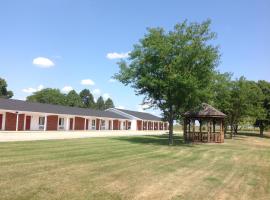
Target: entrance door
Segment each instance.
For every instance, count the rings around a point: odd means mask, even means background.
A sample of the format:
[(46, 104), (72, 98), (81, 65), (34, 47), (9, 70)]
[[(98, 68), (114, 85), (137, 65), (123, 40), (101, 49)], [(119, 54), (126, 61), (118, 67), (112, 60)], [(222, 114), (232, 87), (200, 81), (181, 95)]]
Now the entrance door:
[(0, 114), (0, 130), (2, 130), (2, 124), (3, 116), (4, 115)]
[(73, 130), (73, 118), (70, 118), (69, 130)]
[(111, 120), (109, 120), (109, 130), (111, 130)]
[(31, 124), (31, 116), (26, 116), (26, 119), (25, 130), (30, 130)]

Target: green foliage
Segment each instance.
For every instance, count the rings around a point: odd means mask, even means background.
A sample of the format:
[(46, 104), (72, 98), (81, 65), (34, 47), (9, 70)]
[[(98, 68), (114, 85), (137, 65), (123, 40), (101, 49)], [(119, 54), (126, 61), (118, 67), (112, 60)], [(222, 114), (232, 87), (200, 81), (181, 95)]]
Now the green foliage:
[(0, 78), (0, 98), (12, 98), (13, 94), (13, 92), (8, 90), (7, 91), (7, 86), (8, 86), (5, 80), (5, 79)]
[(105, 109), (105, 105), (104, 100), (102, 96), (100, 96), (97, 100), (96, 105), (96, 109), (103, 110)]
[(105, 101), (104, 105), (105, 109), (112, 108), (114, 108), (114, 104), (111, 98), (109, 98)]
[(234, 129), (234, 133), (237, 133), (239, 123), (243, 121), (248, 118), (249, 120), (254, 122), (250, 124), (252, 124), (255, 122), (257, 118), (262, 118), (265, 114), (265, 113), (262, 106), (263, 98), (263, 94), (261, 90), (256, 83), (257, 82), (247, 80), (243, 77), (239, 77), (241, 78), (232, 82), (232, 87), (230, 91), (231, 95), (228, 106), (227, 107), (227, 113), (230, 125)]
[(270, 120), (270, 82), (264, 81), (265, 80), (260, 80), (259, 82), (258, 80), (258, 85), (260, 88), (264, 96), (263, 105), (264, 108), (266, 113), (266, 119)]
[(79, 94), (83, 104), (85, 108), (94, 108), (95, 105), (94, 98), (89, 89), (83, 89)]
[(65, 95), (62, 93), (61, 93), (59, 89), (48, 88), (35, 92), (31, 95), (27, 97), (27, 101), (34, 102), (44, 103), (60, 105), (65, 105), (66, 103)]
[(210, 43), (217, 35), (210, 31), (210, 22), (209, 20), (200, 24), (196, 23), (189, 24), (185, 21), (176, 25), (172, 31), (167, 32), (162, 28), (150, 28), (147, 33), (134, 48), (129, 55), (129, 61), (123, 61), (119, 62), (120, 71), (113, 77), (126, 85), (131, 85), (135, 90), (137, 95), (144, 95), (144, 103), (152, 106), (160, 108), (163, 113), (164, 118), (169, 121), (170, 127), (170, 143), (172, 143), (173, 125), (173, 120), (178, 119), (184, 111), (190, 109), (204, 101), (207, 102), (210, 96), (210, 87), (216, 67), (219, 61), (219, 55), (218, 48)]
[(75, 90), (71, 90), (66, 96), (66, 104), (67, 106), (78, 107), (84, 107), (84, 105), (80, 96)]

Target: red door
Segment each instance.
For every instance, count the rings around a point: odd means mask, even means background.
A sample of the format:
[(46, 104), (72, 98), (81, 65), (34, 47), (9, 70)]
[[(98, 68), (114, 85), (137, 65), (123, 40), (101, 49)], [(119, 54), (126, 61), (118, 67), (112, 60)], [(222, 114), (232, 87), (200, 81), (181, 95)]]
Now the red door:
[(109, 130), (111, 130), (111, 120), (109, 120)]
[(26, 116), (26, 119), (25, 130), (30, 130), (31, 124), (31, 116)]
[(86, 130), (88, 130), (89, 124), (89, 120), (87, 118), (86, 120)]
[(70, 118), (69, 130), (73, 130), (73, 118)]
[(4, 115), (0, 114), (0, 130), (2, 130), (2, 124), (3, 116)]

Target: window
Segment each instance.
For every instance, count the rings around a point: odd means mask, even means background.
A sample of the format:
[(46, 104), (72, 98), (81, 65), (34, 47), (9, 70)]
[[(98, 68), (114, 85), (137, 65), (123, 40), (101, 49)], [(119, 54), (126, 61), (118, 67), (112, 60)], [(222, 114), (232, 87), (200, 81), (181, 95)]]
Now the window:
[(92, 130), (96, 129), (96, 121), (94, 120), (93, 119), (91, 124), (92, 126)]
[(39, 117), (39, 128), (42, 129), (44, 128), (45, 122), (45, 117)]
[(104, 130), (105, 130), (105, 120), (101, 120), (101, 129)]
[(64, 118), (59, 118), (58, 123), (60, 129), (63, 129), (64, 127)]

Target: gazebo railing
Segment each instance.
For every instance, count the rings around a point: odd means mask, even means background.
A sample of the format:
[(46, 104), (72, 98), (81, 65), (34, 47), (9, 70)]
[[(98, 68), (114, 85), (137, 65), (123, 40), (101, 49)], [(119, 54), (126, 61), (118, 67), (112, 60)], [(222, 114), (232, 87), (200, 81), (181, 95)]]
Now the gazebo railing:
[(185, 141), (192, 142), (210, 142), (219, 143), (223, 142), (222, 135), (220, 132), (213, 133), (203, 132), (191, 132), (189, 133), (185, 133), (184, 138), (185, 136)]

